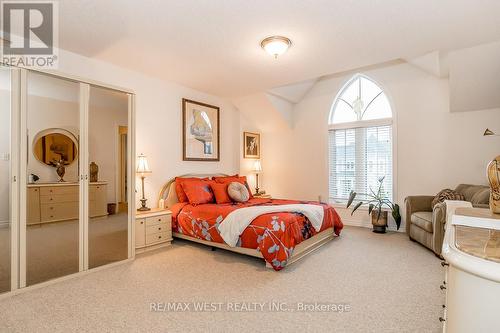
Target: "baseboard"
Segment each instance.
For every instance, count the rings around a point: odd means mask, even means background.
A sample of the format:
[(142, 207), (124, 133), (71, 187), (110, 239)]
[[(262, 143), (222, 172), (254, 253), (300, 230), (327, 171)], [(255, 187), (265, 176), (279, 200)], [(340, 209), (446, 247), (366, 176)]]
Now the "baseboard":
[(362, 222), (364, 221), (354, 220), (348, 220), (344, 219), (343, 218), (342, 223), (347, 226), (352, 226), (368, 228), (372, 228), (371, 222), (370, 224), (369, 224)]
[[(347, 226), (351, 226), (367, 228), (372, 229), (372, 225), (373, 224), (358, 220), (342, 219), (342, 223)], [(387, 230), (392, 231), (404, 233), (405, 231), (405, 226), (401, 223), (400, 229), (396, 231), (396, 228), (392, 226), (388, 227)]]

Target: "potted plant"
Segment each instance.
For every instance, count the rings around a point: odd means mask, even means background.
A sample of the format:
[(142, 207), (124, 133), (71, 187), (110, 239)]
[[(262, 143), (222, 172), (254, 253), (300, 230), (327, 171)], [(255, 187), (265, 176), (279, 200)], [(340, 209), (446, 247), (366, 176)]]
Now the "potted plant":
[[(382, 209), (385, 207), (389, 208), (396, 224), (397, 230), (399, 230), (401, 223), (400, 206), (392, 202), (388, 199), (383, 187), (385, 176), (378, 179), (378, 189), (375, 193), (370, 187), (370, 193), (364, 195), (367, 197), (368, 212), (371, 216), (373, 228), (373, 232), (380, 233), (385, 233), (388, 222), (388, 211)], [(352, 204), (357, 194), (357, 193), (351, 190), (347, 204), (347, 209)], [(360, 207), (365, 203), (363, 201), (359, 201), (352, 210), (351, 215)]]

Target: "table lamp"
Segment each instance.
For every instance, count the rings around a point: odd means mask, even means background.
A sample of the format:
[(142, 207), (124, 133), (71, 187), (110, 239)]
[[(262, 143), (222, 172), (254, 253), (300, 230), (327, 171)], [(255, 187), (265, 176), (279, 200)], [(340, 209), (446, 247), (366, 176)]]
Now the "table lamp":
[(145, 198), (144, 183), (145, 175), (149, 173), (151, 173), (146, 156), (142, 154), (138, 157), (137, 171), (136, 169), (136, 172), (141, 175), (142, 189), (142, 199), (140, 199), (141, 203), (141, 207), (137, 210), (140, 211), (148, 211), (151, 209), (146, 206), (147, 199)]
[(500, 134), (497, 134), (489, 129), (488, 127), (483, 134), (483, 136), (500, 136)]
[(262, 172), (262, 168), (261, 161), (259, 160), (254, 161), (253, 170), (256, 174), (256, 184), (255, 191), (256, 189), (256, 194), (259, 194), (259, 178), (259, 173)]

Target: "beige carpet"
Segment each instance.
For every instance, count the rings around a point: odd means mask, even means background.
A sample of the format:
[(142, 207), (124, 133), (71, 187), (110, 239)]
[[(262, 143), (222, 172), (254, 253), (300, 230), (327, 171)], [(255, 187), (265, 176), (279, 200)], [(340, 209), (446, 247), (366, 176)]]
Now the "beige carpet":
[[(410, 241), (404, 234), (395, 233), (380, 235), (363, 228), (346, 227), (342, 235), (305, 259), (279, 272), (266, 269), (260, 260), (220, 250), (212, 253), (209, 248), (188, 242), (176, 240), (174, 246), (138, 257), (135, 261), (29, 292), (0, 301), (0, 331), (27, 332), (110, 332), (115, 331), (146, 332), (205, 332), (209, 331), (258, 332), (306, 331), (315, 332), (440, 332), (441, 326), (438, 320), (445, 295), (438, 289), (444, 275), (440, 262), (430, 251)], [(291, 308), (302, 302), (349, 303), (352, 311), (343, 313), (325, 312), (226, 312), (150, 312), (150, 302), (191, 302), (195, 301), (212, 302), (258, 302), (284, 302)]]

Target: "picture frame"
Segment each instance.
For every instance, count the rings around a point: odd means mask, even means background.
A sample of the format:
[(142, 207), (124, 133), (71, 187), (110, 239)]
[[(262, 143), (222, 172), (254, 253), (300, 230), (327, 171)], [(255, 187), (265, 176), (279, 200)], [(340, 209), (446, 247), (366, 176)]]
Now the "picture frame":
[(246, 159), (260, 159), (261, 153), (261, 146), (260, 135), (259, 133), (245, 132), (243, 134), (243, 157)]
[(219, 107), (183, 98), (182, 101), (182, 115), (183, 137), (182, 141), (183, 147), (183, 161), (220, 161), (220, 111)]

